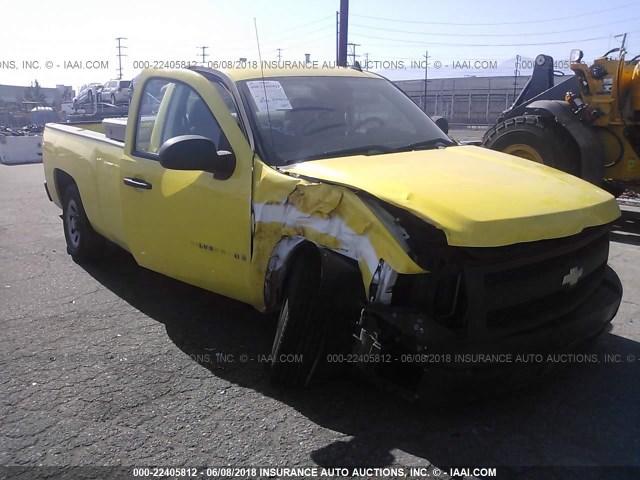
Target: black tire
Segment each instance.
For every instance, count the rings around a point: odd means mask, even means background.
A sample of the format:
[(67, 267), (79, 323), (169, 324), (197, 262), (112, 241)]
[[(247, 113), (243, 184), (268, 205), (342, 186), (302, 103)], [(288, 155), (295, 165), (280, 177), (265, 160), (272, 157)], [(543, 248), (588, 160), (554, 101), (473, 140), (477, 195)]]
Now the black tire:
[(483, 140), (483, 146), (491, 149), (508, 153), (530, 160), (537, 161), (546, 165), (580, 177), (580, 154), (577, 146), (569, 134), (559, 125), (552, 121), (548, 121), (538, 116), (518, 116), (504, 121), (494, 126), (485, 133)]
[(68, 186), (63, 195), (63, 226), (67, 248), (67, 253), (71, 255), (75, 261), (81, 262), (96, 259), (101, 255), (103, 248), (103, 240), (101, 236), (94, 231), (87, 217), (83, 206), (78, 188), (74, 183)]
[[(318, 292), (320, 285), (320, 267), (319, 262), (298, 259), (294, 265), (288, 277), (271, 354), (271, 360), (269, 367), (271, 380), (275, 383), (288, 386), (304, 386), (308, 385), (319, 362), (325, 341), (326, 322), (317, 304)], [(299, 358), (285, 358), (286, 356)]]

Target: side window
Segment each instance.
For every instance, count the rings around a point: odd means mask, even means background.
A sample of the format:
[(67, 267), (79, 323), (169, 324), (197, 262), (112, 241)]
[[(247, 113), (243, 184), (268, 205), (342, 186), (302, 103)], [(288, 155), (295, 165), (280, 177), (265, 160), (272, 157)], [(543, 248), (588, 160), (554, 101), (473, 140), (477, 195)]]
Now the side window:
[(140, 107), (138, 112), (135, 142), (135, 151), (144, 154), (157, 154), (161, 144), (162, 131), (166, 118), (168, 108), (171, 97), (175, 89), (175, 84), (167, 79), (151, 79), (144, 84)]
[(185, 84), (167, 79), (151, 79), (144, 84), (141, 103), (138, 115), (135, 144), (135, 151), (146, 157), (154, 158), (164, 142), (172, 138), (183, 135), (199, 135), (211, 139), (215, 144), (218, 150), (231, 150), (230, 146), (216, 119), (206, 103), (194, 89)]
[(167, 117), (167, 122), (162, 137), (162, 142), (174, 137), (181, 135), (199, 135), (208, 138), (214, 142), (218, 150), (229, 150), (230, 147), (223, 133), (219, 124), (208, 106), (198, 93), (189, 86), (182, 84), (178, 84), (168, 110)]
[(218, 94), (224, 102), (232, 116), (237, 120), (238, 118), (238, 113), (236, 105), (234, 100), (231, 94), (223, 84), (216, 82), (211, 82), (215, 89)]

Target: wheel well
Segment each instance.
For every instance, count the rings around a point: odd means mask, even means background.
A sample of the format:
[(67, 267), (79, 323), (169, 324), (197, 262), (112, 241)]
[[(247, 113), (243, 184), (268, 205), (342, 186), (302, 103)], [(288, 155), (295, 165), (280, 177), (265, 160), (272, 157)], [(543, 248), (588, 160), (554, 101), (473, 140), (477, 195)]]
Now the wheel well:
[(265, 285), (265, 302), (267, 311), (274, 311), (280, 307), (292, 266), (301, 261), (310, 262), (320, 275), (323, 286), (330, 289), (334, 286), (343, 285), (349, 285), (346, 289), (338, 287), (336, 293), (343, 293), (355, 300), (366, 300), (362, 276), (358, 262), (341, 254), (322, 247), (305, 239), (294, 239), (285, 236), (274, 249), (267, 274)]
[(321, 267), (320, 254), (319, 248), (315, 243), (302, 239), (297, 242), (293, 239), (294, 245), (287, 248), (286, 242), (290, 240), (289, 238), (284, 238), (276, 245), (270, 261), (265, 284), (265, 291), (266, 309), (269, 311), (277, 310), (280, 306), (292, 265), (299, 261), (310, 261), (315, 263), (319, 271)]
[(75, 184), (77, 185), (73, 177), (64, 171), (59, 169), (54, 169), (54, 179), (56, 191), (60, 202), (62, 202), (62, 197), (69, 185)]
[(539, 100), (527, 105), (527, 111), (535, 115), (540, 115), (549, 119), (553, 119), (555, 125), (567, 133), (567, 138), (571, 139), (572, 144), (578, 146), (578, 159), (580, 171), (579, 177), (596, 185), (601, 185), (604, 177), (605, 159), (603, 146), (600, 141), (594, 134), (592, 128), (582, 123), (573, 113), (569, 104), (565, 102), (556, 100)]

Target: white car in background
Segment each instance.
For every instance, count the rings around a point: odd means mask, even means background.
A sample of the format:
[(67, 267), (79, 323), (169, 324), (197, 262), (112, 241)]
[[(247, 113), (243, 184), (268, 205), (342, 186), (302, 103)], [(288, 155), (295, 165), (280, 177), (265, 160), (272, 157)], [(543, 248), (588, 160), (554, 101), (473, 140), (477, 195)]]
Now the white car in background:
[(122, 104), (128, 104), (130, 100), (130, 93), (131, 81), (127, 80), (110, 80), (104, 84), (101, 93), (101, 101), (115, 105)]
[(83, 105), (88, 104), (93, 104), (100, 94), (102, 88), (102, 84), (98, 83), (91, 83), (82, 86), (79, 90), (79, 92), (73, 99), (73, 109), (76, 110)]

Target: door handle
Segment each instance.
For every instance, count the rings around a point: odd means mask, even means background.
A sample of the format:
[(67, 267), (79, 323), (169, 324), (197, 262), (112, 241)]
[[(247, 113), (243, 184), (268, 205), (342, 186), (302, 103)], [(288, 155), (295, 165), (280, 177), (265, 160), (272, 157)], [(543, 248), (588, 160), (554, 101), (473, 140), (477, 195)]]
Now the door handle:
[(151, 190), (153, 185), (141, 179), (137, 178), (133, 178), (125, 177), (124, 180), (124, 184), (126, 185), (134, 188), (138, 188), (147, 190)]

